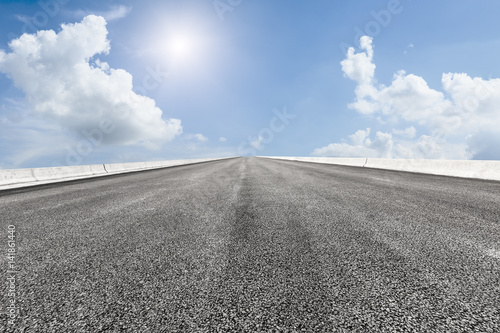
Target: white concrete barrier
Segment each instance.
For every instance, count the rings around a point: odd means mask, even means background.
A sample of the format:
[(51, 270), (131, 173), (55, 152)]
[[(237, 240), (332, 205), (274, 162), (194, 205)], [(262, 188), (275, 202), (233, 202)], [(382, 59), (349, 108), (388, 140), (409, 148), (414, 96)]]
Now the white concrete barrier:
[(319, 157), (274, 157), (262, 156), (260, 157), (267, 158), (298, 161), (305, 162), (309, 162), (327, 164), (343, 165), (348, 166), (362, 167), (365, 165), (367, 158), (341, 158)]
[(120, 163), (106, 164), (104, 165), (106, 169), (109, 173), (117, 173), (143, 170), (150, 169), (169, 167), (173, 166), (199, 163), (218, 160), (221, 159), (226, 159), (224, 158), (209, 158), (207, 159), (192, 159), (178, 160), (156, 161), (148, 162), (126, 163)]
[(75, 166), (68, 166), (44, 168), (10, 169), (4, 170), (0, 169), (0, 190), (5, 189), (21, 187), (77, 179), (102, 176), (121, 173), (183, 165), (233, 158), (235, 157), (229, 157), (225, 158), (190, 159), (182, 160), (178, 160), (145, 162), (123, 163), (106, 164)]
[(103, 164), (99, 164), (95, 165), (90, 165), (92, 173), (97, 176), (99, 175), (103, 175), (107, 174), (107, 171), (105, 169)]
[(23, 183), (32, 182), (36, 181), (35, 177), (34, 177), (32, 169), (10, 169), (4, 170), (3, 168), (0, 172), (0, 185), (17, 184)]
[(152, 162), (145, 162), (147, 168), (157, 168), (169, 165), (163, 161), (154, 161)]
[(213, 161), (221, 158), (212, 159), (214, 158), (210, 158), (208, 159), (195, 159), (175, 160), (159, 161), (145, 162), (125, 163), (121, 163), (105, 164), (104, 166), (108, 173), (118, 173), (136, 171), (151, 169), (168, 167), (180, 165), (184, 165), (204, 162)]
[(115, 173), (131, 171), (135, 171), (142, 170), (147, 168), (147, 166), (145, 162), (138, 162), (134, 163), (122, 163), (104, 164), (104, 166), (108, 173)]
[(467, 178), (494, 180), (500, 181), (500, 161), (457, 160), (438, 160), (416, 159), (388, 159), (366, 158), (339, 158), (317, 157), (265, 157), (268, 158), (329, 164), (353, 166), (389, 170), (410, 172), (439, 175)]
[(64, 167), (60, 167), (38, 168), (32, 169), (34, 177), (38, 181), (44, 181), (48, 180), (65, 178), (76, 177), (92, 176), (93, 174), (92, 170), (90, 166), (68, 166)]
[(411, 172), (450, 176), (456, 177), (492, 180), (500, 180), (500, 161), (457, 160), (435, 160), (413, 159), (371, 159), (369, 158), (365, 167), (380, 169), (384, 169)]

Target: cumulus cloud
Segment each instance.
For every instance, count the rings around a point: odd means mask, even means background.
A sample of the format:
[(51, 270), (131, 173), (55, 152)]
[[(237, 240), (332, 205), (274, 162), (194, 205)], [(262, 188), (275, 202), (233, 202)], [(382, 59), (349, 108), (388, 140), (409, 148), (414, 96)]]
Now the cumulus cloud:
[[(394, 138), (391, 133), (377, 131), (373, 139), (370, 136), (370, 127), (365, 130), (359, 130), (355, 133), (349, 136), (349, 140), (341, 143), (333, 143), (321, 148), (315, 149), (312, 154), (316, 156), (335, 157), (352, 157), (375, 158), (416, 158), (437, 159), (441, 158), (454, 159), (465, 159), (469, 156), (466, 144), (454, 144), (426, 135), (422, 135), (415, 141)], [(401, 132), (405, 135), (412, 132), (411, 127)]]
[(370, 139), (370, 127), (365, 130), (360, 130), (349, 136), (349, 142), (333, 143), (325, 147), (319, 148), (314, 150), (313, 155), (320, 156), (349, 157), (364, 157), (379, 158), (377, 157), (391, 158), (393, 145), (392, 135), (388, 133), (377, 132), (374, 139)]
[(417, 130), (416, 131), (415, 127), (412, 126), (403, 130), (395, 129), (392, 130), (392, 133), (395, 135), (403, 138), (412, 139), (416, 136)]
[(364, 36), (360, 40), (360, 48), (366, 52), (355, 53), (355, 51), (352, 47), (348, 49), (347, 58), (341, 62), (342, 69), (345, 75), (352, 80), (356, 81), (359, 84), (369, 84), (372, 82), (374, 75), (376, 66), (372, 63), (373, 55), (372, 37)]
[[(396, 72), (390, 85), (379, 84), (376, 79), (373, 58), (374, 50), (372, 37), (363, 36), (360, 41), (361, 51), (357, 52), (351, 47), (341, 65), (345, 76), (358, 84), (355, 90), (355, 101), (348, 107), (362, 114), (374, 116), (382, 122), (387, 121), (396, 124), (403, 122), (421, 126), (427, 132), (412, 142), (403, 141), (416, 138), (416, 130), (414, 126), (403, 129), (394, 128), (392, 134), (377, 132), (374, 141), (355, 142), (351, 135), (351, 142), (336, 143), (313, 151), (317, 155), (325, 154), (343, 156), (362, 155), (368, 157), (375, 155), (382, 157), (409, 157), (420, 156), (426, 158), (479, 158), (484, 157), (500, 159), (500, 153), (488, 143), (498, 138), (500, 118), (500, 79), (491, 79), (473, 78), (464, 73), (446, 73), (442, 75), (442, 91), (432, 89), (422, 77), (402, 71)], [(389, 141), (393, 142), (392, 147), (388, 152)], [(380, 142), (379, 146), (374, 146), (374, 142)]]
[(122, 69), (114, 69), (96, 57), (101, 54), (109, 54), (110, 46), (107, 36), (106, 21), (103, 17), (91, 15), (84, 18), (80, 23), (62, 25), (59, 33), (52, 30), (39, 31), (35, 34), (25, 34), (9, 43), (10, 53), (0, 50), (0, 70), (13, 80), (15, 86), (23, 91), (27, 102), (35, 112), (54, 123), (80, 134), (101, 129), (104, 133), (102, 144), (137, 144), (156, 149), (164, 142), (171, 140), (182, 132), (181, 122), (177, 119), (163, 119), (161, 111), (152, 99), (133, 92), (132, 75)]

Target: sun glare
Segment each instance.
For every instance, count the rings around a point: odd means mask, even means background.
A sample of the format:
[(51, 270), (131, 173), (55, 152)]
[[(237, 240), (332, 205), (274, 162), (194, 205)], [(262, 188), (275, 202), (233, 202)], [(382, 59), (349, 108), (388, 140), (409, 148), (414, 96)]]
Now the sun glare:
[(192, 36), (185, 34), (178, 34), (170, 37), (168, 41), (168, 52), (170, 57), (175, 61), (186, 60), (194, 56), (196, 44), (194, 39)]
[(155, 57), (167, 66), (169, 66), (169, 70), (186, 73), (189, 71), (194, 71), (199, 68), (206, 59), (209, 53), (211, 41), (212, 40), (206, 30), (202, 30), (197, 22), (193, 22), (186, 20), (185, 22), (173, 21), (166, 23), (162, 26), (157, 27), (156, 31), (162, 31), (163, 33), (152, 34), (150, 42), (151, 48)]
[(180, 35), (173, 37), (170, 42), (170, 50), (174, 56), (179, 57), (179, 56), (183, 57), (188, 55), (192, 46), (192, 43), (190, 39), (186, 36)]

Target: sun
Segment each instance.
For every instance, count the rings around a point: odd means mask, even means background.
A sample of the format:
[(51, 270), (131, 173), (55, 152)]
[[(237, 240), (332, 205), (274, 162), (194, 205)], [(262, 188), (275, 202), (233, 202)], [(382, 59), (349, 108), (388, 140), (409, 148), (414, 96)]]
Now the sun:
[(162, 32), (152, 36), (152, 45), (151, 49), (157, 59), (167, 66), (172, 70), (180, 71), (184, 72), (199, 69), (206, 60), (208, 52), (211, 48), (211, 37), (204, 31), (195, 24), (182, 23), (176, 22), (170, 22), (169, 24), (159, 28)]
[(170, 56), (176, 60), (185, 59), (192, 57), (195, 50), (195, 42), (193, 37), (189, 35), (185, 34), (177, 34), (170, 37), (168, 41), (168, 52)]
[(170, 43), (170, 47), (172, 52), (176, 55), (185, 55), (189, 53), (191, 45), (191, 42), (188, 37), (179, 35), (178, 36), (174, 36)]

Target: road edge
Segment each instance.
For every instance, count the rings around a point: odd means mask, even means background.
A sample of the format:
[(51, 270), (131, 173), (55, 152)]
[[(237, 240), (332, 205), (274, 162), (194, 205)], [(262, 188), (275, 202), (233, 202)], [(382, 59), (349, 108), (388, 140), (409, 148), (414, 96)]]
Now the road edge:
[(271, 156), (259, 156), (257, 157), (274, 159), (338, 165), (366, 168), (389, 170), (445, 176), (487, 180), (500, 181), (500, 161), (459, 160), (439, 160), (417, 159), (394, 159), (372, 158), (343, 158), (321, 157), (293, 157)]
[(13, 169), (0, 169), (0, 191), (27, 187), (48, 184), (84, 179), (101, 177), (126, 173), (150, 170), (186, 165), (215, 161), (235, 158), (237, 157), (225, 157), (221, 158), (190, 159), (180, 160), (174, 160), (146, 162), (103, 164), (76, 166), (70, 166), (39, 168)]

